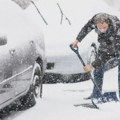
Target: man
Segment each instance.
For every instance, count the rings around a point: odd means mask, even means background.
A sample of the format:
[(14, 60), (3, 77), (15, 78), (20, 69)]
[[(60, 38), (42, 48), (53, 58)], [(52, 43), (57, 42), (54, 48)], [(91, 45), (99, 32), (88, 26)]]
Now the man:
[[(119, 91), (119, 98), (120, 96), (120, 61), (119, 57), (120, 53), (120, 20), (115, 16), (110, 15), (105, 13), (99, 13), (95, 15), (88, 21), (88, 22), (81, 30), (76, 39), (76, 40), (73, 41), (72, 46), (73, 48), (77, 47), (78, 43), (82, 41), (82, 40), (88, 33), (94, 29), (95, 31), (98, 35), (98, 41), (100, 44), (98, 50), (98, 54), (96, 60), (90, 65), (86, 65), (84, 68), (85, 72), (91, 72), (94, 67), (94, 79), (98, 86), (101, 92), (102, 92), (103, 79), (105, 66), (105, 63), (110, 60), (110, 59), (114, 57), (117, 58), (119, 64), (118, 65), (118, 73)], [(100, 93), (98, 89), (94, 86), (93, 90), (92, 97), (99, 97), (101, 93)]]

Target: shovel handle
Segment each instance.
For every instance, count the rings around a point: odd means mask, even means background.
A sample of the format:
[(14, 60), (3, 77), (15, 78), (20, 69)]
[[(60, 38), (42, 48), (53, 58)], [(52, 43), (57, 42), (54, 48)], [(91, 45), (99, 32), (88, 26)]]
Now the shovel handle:
[[(70, 45), (70, 47), (77, 55), (83, 66), (85, 67), (86, 65), (82, 58), (80, 54), (79, 55), (78, 46), (76, 49), (71, 46), (73, 45)], [(90, 78), (95, 86), (98, 90), (100, 92), (101, 94), (101, 92), (97, 84), (92, 77), (91, 72), (90, 74)]]
[(79, 51), (79, 48), (78, 47), (74, 48), (73, 49), (72, 45), (71, 43), (70, 47), (77, 55), (83, 66), (85, 67), (86, 65), (83, 60), (79, 53), (78, 49)]

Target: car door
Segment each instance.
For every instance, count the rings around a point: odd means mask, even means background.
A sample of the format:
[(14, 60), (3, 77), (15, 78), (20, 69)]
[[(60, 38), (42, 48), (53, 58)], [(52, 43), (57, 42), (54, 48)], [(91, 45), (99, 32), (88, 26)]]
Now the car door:
[[(3, 53), (2, 55), (0, 51), (0, 104), (4, 103), (8, 101), (14, 97), (14, 77), (12, 76), (13, 74), (11, 61), (11, 57), (8, 51), (4, 51), (4, 55)], [(0, 50), (1, 51), (5, 50), (4, 48), (8, 46), (6, 46), (1, 49), (3, 50)]]
[(23, 93), (24, 92), (29, 89), (31, 81), (33, 67), (32, 64), (34, 62), (31, 63), (32, 56), (28, 55), (31, 54), (31, 51), (29, 51), (29, 43), (27, 47), (26, 45), (24, 46), (25, 45), (21, 46), (21, 45), (19, 46), (14, 49), (13, 58), (13, 70), (15, 78), (14, 85), (15, 83), (15, 96), (17, 96)]

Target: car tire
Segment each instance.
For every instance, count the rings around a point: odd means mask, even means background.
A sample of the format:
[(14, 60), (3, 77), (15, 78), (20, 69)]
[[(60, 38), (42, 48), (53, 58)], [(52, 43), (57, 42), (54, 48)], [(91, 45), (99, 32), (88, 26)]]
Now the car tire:
[(18, 108), (18, 110), (25, 110), (34, 106), (36, 103), (35, 97), (33, 91), (33, 87), (32, 84), (29, 90), (26, 95), (19, 99), (20, 103), (21, 104), (17, 106)]
[(6, 117), (10, 114), (9, 107), (6, 107), (0, 110), (0, 120), (5, 118)]
[(16, 111), (23, 110), (25, 110), (32, 107), (36, 104), (36, 98), (41, 97), (42, 97), (42, 78), (41, 74), (42, 74), (41, 70), (41, 66), (37, 63), (35, 63), (33, 71), (33, 75), (32, 79), (33, 79), (30, 87), (29, 90), (26, 95), (25, 95), (19, 99), (19, 102), (21, 103), (17, 104), (16, 109)]
[(34, 78), (34, 92), (35, 98), (39, 98), (41, 93), (41, 86), (39, 82), (39, 78), (38, 75), (35, 75)]
[(35, 98), (39, 98), (40, 97), (41, 99), (42, 95), (43, 84), (42, 73), (42, 69), (41, 64), (38, 64), (37, 62), (36, 67), (36, 68), (33, 79), (33, 85), (34, 89), (33, 87), (34, 91), (33, 89), (35, 97)]

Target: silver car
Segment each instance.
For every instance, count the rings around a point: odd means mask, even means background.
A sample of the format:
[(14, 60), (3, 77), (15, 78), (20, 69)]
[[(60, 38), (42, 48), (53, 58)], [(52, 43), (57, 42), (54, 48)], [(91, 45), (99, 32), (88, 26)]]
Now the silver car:
[(44, 40), (42, 32), (38, 27), (29, 20), (21, 9), (14, 3), (10, 1), (6, 1), (2, 0), (0, 2), (0, 110), (9, 105), (12, 103), (16, 102), (19, 107), (23, 108), (27, 108), (33, 106), (35, 103), (35, 97), (41, 97), (40, 90), (42, 93), (42, 78), (44, 74), (44, 71), (46, 67), (46, 62), (45, 51)]

